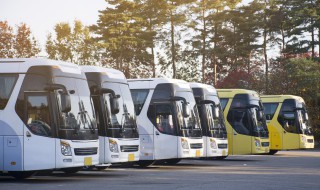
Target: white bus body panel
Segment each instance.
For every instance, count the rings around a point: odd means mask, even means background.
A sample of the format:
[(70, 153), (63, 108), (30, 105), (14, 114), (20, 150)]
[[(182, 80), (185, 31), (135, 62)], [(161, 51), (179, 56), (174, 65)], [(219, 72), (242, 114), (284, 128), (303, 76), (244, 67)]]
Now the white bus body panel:
[[(60, 139), (56, 139), (56, 168), (61, 168), (80, 167), (93, 165), (97, 165), (99, 162), (99, 148), (98, 150), (98, 154), (94, 155), (83, 155), (85, 156), (75, 155), (74, 149), (77, 148), (86, 148), (99, 147), (99, 141), (97, 140), (87, 140), (89, 141), (83, 140), (78, 141), (74, 140), (75, 141), (69, 140), (62, 140), (64, 141), (68, 143), (69, 143), (72, 148), (72, 156), (66, 156), (62, 155), (61, 150), (60, 143)], [(87, 159), (91, 160), (91, 164), (86, 166), (85, 159)]]
[[(228, 144), (228, 143), (227, 139), (221, 139), (210, 137), (203, 136), (203, 139), (205, 143), (204, 149), (205, 155), (204, 153), (204, 157), (214, 157), (227, 156), (228, 154), (228, 148), (220, 149), (218, 147), (218, 144)], [(211, 140), (214, 140), (216, 142), (216, 146), (217, 148), (212, 148), (211, 145)]]
[[(139, 146), (140, 142), (138, 138), (134, 139), (120, 139), (116, 138), (106, 137), (99, 136), (100, 148), (101, 151), (100, 154), (99, 164), (105, 164), (120, 163), (138, 161), (139, 159), (139, 150), (134, 152), (121, 152), (121, 146), (131, 145), (135, 145)], [(117, 142), (119, 152), (115, 153), (110, 151), (109, 144), (109, 140), (112, 140)]]
[(178, 157), (178, 136), (175, 136), (163, 134), (159, 132), (155, 129), (156, 133), (155, 131), (154, 143), (156, 148), (155, 147), (154, 154), (155, 160), (168, 159), (174, 158), (178, 158), (180, 155)]
[[(51, 138), (34, 135), (24, 126), (22, 127), (26, 130), (25, 131), (23, 138), (24, 148), (24, 170), (35, 170), (50, 169), (54, 169), (55, 167), (55, 162), (56, 154), (55, 147), (56, 145), (55, 138)], [(26, 136), (27, 133), (31, 134), (30, 138)], [(60, 143), (59, 141), (59, 145), (60, 147)]]
[[(185, 158), (196, 158), (203, 157), (204, 155), (204, 150), (203, 146), (204, 142), (202, 138), (193, 138), (187, 137), (189, 138), (184, 137), (187, 139), (189, 147), (189, 150), (187, 149), (182, 149), (182, 147), (180, 143), (179, 148), (183, 150), (178, 152), (182, 153), (182, 155), (180, 155), (180, 157)], [(202, 144), (202, 148), (194, 148), (196, 149), (191, 148), (191, 144)], [(189, 154), (186, 153), (188, 152), (183, 153), (185, 152), (182, 151), (189, 151)], [(179, 142), (181, 143), (181, 141)]]

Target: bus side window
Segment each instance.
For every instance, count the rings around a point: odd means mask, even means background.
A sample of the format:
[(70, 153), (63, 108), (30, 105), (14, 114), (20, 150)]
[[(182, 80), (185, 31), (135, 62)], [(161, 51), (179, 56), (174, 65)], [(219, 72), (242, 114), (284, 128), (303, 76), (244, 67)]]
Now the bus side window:
[(26, 110), (27, 122), (26, 120), (27, 126), (32, 133), (36, 135), (50, 137), (52, 136), (52, 133), (50, 125), (50, 114), (48, 96), (44, 95), (30, 95), (32, 96), (27, 96), (27, 103)]

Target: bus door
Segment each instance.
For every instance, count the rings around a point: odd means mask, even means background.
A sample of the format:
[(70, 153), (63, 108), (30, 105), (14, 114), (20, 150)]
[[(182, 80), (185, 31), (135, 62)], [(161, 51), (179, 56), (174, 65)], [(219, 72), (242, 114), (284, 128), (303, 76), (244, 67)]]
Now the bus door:
[(55, 162), (56, 156), (55, 141), (54, 137), (54, 133), (52, 113), (52, 107), (50, 102), (49, 93), (39, 93), (25, 92), (25, 109), (24, 111), (26, 127), (24, 127), (24, 170), (37, 170), (42, 169), (55, 168), (56, 164)]
[(282, 121), (283, 119), (282, 125), (283, 129), (282, 138), (283, 149), (296, 149), (300, 148), (300, 140), (299, 131), (297, 127), (297, 122), (296, 118), (297, 112), (283, 112), (283, 114)]
[(173, 108), (172, 104), (156, 103), (158, 104), (154, 104), (154, 119), (153, 123), (155, 124), (154, 131), (154, 146), (155, 152), (154, 150), (155, 155), (154, 155), (156, 160), (163, 159), (177, 158), (178, 156), (178, 138), (176, 134), (176, 129), (174, 126), (174, 115)]
[(232, 154), (251, 154), (252, 150), (251, 150), (253, 138), (250, 134), (250, 118), (247, 109), (230, 109), (227, 118), (228, 122), (231, 124), (232, 128)]

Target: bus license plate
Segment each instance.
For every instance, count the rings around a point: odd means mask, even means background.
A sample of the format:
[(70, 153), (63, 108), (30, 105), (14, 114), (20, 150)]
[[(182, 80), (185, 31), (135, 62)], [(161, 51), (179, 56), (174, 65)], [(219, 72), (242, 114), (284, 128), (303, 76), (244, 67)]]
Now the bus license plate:
[(222, 156), (226, 156), (226, 150), (223, 150), (222, 152)]
[(84, 160), (84, 165), (87, 166), (91, 166), (92, 164), (92, 157), (85, 157)]
[(196, 150), (196, 157), (200, 157), (200, 150)]
[(128, 161), (134, 161), (134, 154), (129, 154), (128, 157)]

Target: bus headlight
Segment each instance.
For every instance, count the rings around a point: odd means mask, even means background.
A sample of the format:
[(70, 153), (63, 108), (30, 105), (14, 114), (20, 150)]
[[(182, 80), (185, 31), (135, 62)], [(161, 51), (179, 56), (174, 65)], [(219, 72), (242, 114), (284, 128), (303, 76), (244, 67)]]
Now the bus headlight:
[(303, 143), (306, 143), (307, 140), (305, 136), (304, 137), (303, 135), (301, 139)]
[(187, 139), (183, 138), (181, 138), (181, 145), (183, 149), (189, 149), (189, 147)]
[(70, 144), (68, 142), (61, 140), (60, 141), (61, 149), (61, 153), (65, 156), (72, 156), (72, 150)]
[(210, 147), (213, 149), (217, 149), (217, 144), (215, 140), (211, 138), (210, 141)]
[(255, 142), (256, 147), (260, 147), (260, 141), (256, 139)]
[(109, 148), (111, 152), (118, 153), (119, 151), (117, 142), (115, 140), (109, 139)]

